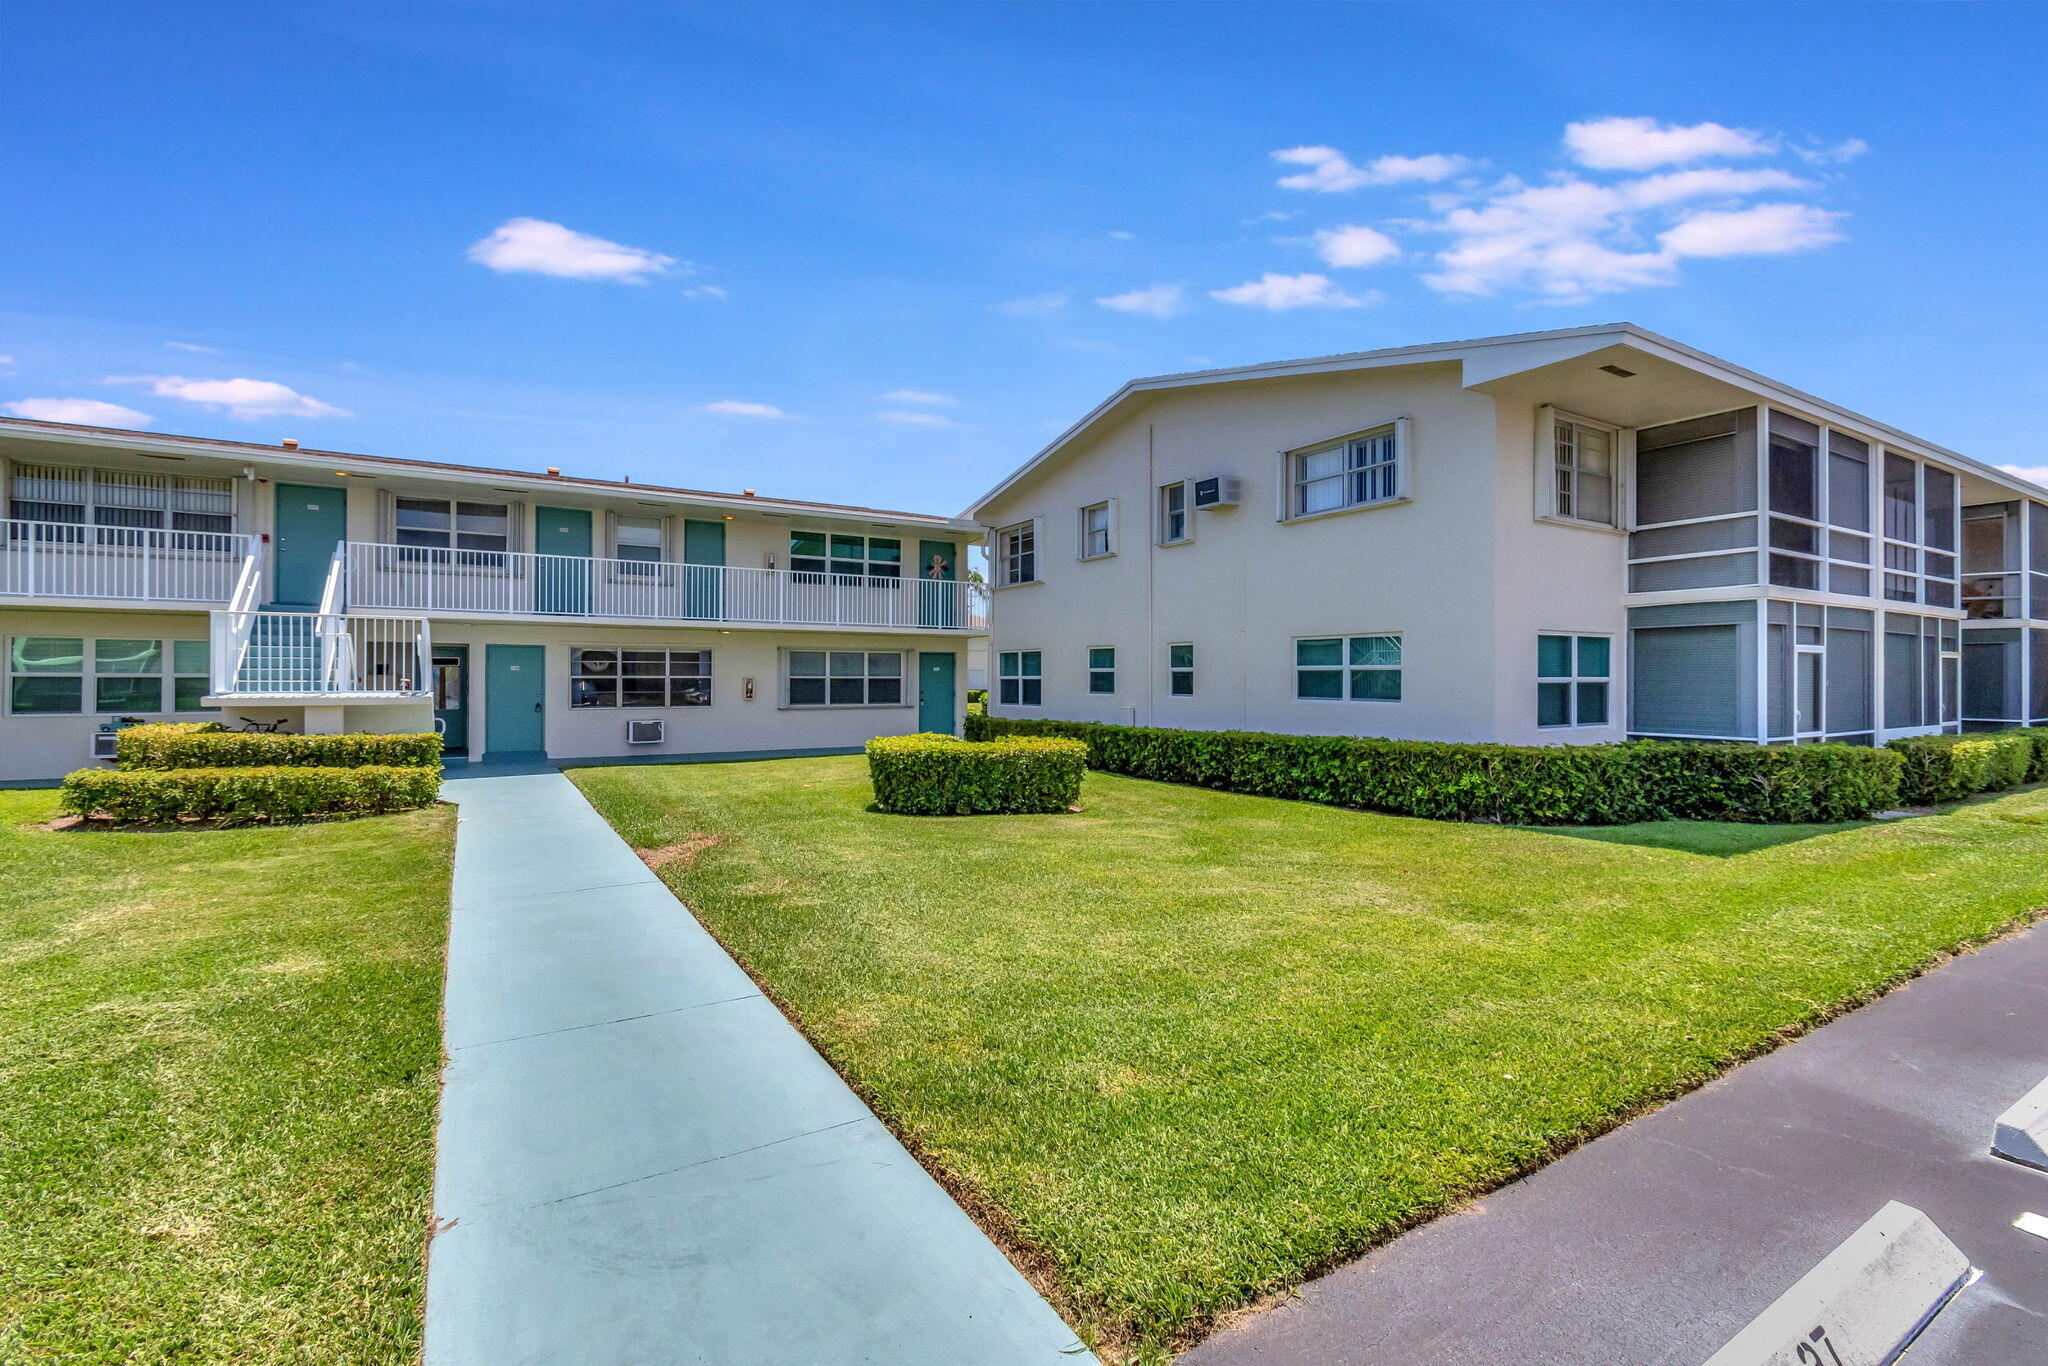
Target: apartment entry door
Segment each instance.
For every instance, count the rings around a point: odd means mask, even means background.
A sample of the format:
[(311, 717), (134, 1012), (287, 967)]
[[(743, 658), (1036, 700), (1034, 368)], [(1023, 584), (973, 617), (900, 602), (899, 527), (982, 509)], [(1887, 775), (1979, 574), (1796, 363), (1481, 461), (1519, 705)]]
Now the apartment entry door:
[(466, 753), (469, 745), (467, 700), (468, 646), (435, 646), (432, 661), (432, 683), (436, 728), (442, 736), (444, 751), (459, 754)]
[(334, 553), (347, 536), (346, 492), (338, 488), (279, 483), (274, 490), (275, 521), (272, 550), (273, 563), (272, 604), (310, 610), (318, 607)]
[(486, 645), (486, 757), (492, 759), (539, 757), (545, 754), (545, 649), (540, 645)]
[(589, 613), (591, 557), (593, 552), (593, 516), (589, 510), (540, 506), (535, 508), (535, 549), (540, 557), (536, 562), (536, 603), (539, 612), (580, 615)]
[(923, 732), (955, 734), (955, 679), (956, 657), (953, 652), (920, 652), (918, 670), (919, 688), (918, 701), (919, 729)]

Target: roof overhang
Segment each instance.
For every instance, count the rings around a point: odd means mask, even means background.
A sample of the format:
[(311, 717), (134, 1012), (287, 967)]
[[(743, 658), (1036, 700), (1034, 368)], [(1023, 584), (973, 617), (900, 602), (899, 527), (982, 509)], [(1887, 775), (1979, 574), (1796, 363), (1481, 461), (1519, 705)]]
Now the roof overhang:
[[(1541, 400), (1626, 425), (1645, 425), (1761, 401), (1872, 438), (1900, 452), (1940, 461), (2012, 494), (2048, 499), (2047, 488), (1630, 323), (1621, 322), (1150, 377), (1129, 382), (966, 509), (962, 516), (975, 519), (990, 502), (1052, 464), (1099, 424), (1153, 395), (1178, 389), (1301, 376), (1445, 363), (1459, 363), (1464, 387), (1496, 395), (1541, 394)], [(1601, 369), (1609, 363), (1637, 373), (1626, 378)]]

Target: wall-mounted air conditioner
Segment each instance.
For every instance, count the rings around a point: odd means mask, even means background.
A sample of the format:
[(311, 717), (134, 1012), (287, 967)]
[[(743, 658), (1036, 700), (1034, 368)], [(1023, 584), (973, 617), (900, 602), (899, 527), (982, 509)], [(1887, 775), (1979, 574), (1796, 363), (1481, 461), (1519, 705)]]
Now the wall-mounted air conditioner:
[(1217, 476), (1194, 480), (1194, 505), (1198, 508), (1216, 508), (1237, 505), (1241, 500), (1242, 480), (1234, 476)]
[(92, 760), (114, 761), (117, 757), (117, 731), (101, 731), (90, 734), (90, 751)]
[(627, 743), (632, 744), (654, 744), (663, 743), (665, 736), (665, 721), (658, 719), (632, 720), (627, 722)]

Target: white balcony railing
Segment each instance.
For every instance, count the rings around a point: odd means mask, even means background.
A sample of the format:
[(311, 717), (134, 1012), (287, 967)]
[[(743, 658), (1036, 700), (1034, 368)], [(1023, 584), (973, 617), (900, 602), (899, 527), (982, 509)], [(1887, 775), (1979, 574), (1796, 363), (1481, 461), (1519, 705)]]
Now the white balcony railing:
[(980, 585), (963, 581), (848, 575), (512, 552), (460, 550), (352, 542), (345, 545), (347, 609), (536, 616), (984, 632)]
[(0, 595), (210, 603), (228, 603), (246, 561), (254, 553), (255, 539), (249, 535), (15, 520), (0, 521)]
[(401, 698), (426, 695), (430, 676), (430, 645), (427, 622), (422, 618), (297, 612), (219, 611), (212, 614), (212, 693), (223, 696), (307, 699), (325, 696)]

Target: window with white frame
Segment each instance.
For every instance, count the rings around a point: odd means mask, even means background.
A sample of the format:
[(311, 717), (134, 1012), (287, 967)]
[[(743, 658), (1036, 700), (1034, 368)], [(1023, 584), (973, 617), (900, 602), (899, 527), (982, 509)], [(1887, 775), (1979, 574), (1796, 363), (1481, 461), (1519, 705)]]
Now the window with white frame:
[(1079, 509), (1079, 559), (1100, 558), (1114, 553), (1112, 514), (1112, 504), (1108, 499)]
[(1287, 453), (1286, 459), (1290, 518), (1391, 501), (1401, 496), (1399, 423)]
[(234, 495), (232, 479), (148, 472), (21, 464), (14, 466), (9, 485), (9, 518), (20, 521), (141, 530), (227, 534), (233, 530)]
[[(511, 549), (511, 511), (510, 504), (400, 495), (394, 501), (394, 539), (399, 546), (421, 551), (502, 553)], [(463, 563), (477, 557), (461, 556)]]
[(1091, 647), (1088, 652), (1087, 683), (1089, 694), (1113, 694), (1116, 690), (1116, 664), (1114, 647)]
[(1618, 432), (1612, 427), (1561, 414), (1553, 414), (1551, 438), (1551, 515), (1559, 518), (1608, 526), (1616, 524), (1615, 502)]
[(1398, 633), (1348, 636), (1300, 638), (1295, 641), (1296, 698), (1306, 700), (1400, 701), (1402, 694), (1402, 638)]
[(614, 517), (614, 558), (636, 564), (649, 564), (658, 562), (662, 559), (664, 526), (662, 517), (649, 515), (622, 515)]
[(898, 538), (826, 533), (813, 531), (791, 531), (790, 568), (795, 572), (870, 577), (901, 578), (902, 545)]
[(1158, 540), (1160, 545), (1172, 545), (1185, 543), (1193, 539), (1192, 526), (1188, 503), (1188, 485), (1186, 481), (1177, 481), (1160, 486), (1158, 490)]
[(1035, 581), (1038, 577), (1037, 572), (1036, 524), (1034, 520), (1026, 520), (998, 530), (995, 534), (995, 554), (993, 562), (999, 587)]
[(899, 651), (826, 651), (794, 650), (787, 652), (786, 705), (790, 707), (849, 707), (902, 705), (904, 654)]
[(1042, 704), (1042, 654), (1038, 651), (1007, 651), (999, 653), (997, 702), (1005, 705), (1038, 706)]
[(7, 641), (7, 712), (16, 715), (73, 715), (212, 711), (200, 701), (209, 690), (209, 642), (198, 640), (16, 636)]
[(1611, 638), (1603, 635), (1540, 634), (1538, 638), (1537, 724), (1543, 728), (1605, 726), (1609, 719), (1609, 682), (1611, 674)]
[(1191, 643), (1169, 643), (1168, 650), (1168, 663), (1169, 695), (1174, 696), (1193, 696), (1195, 689), (1195, 646)]
[(570, 708), (642, 708), (708, 706), (712, 703), (711, 651), (647, 648), (588, 647), (570, 649)]

